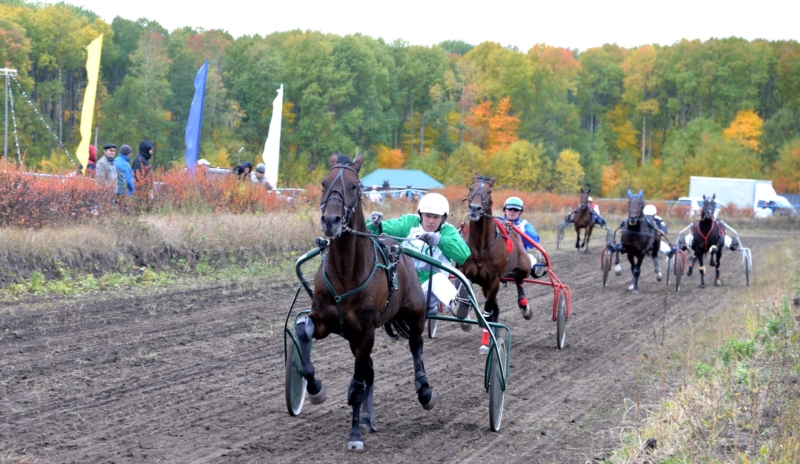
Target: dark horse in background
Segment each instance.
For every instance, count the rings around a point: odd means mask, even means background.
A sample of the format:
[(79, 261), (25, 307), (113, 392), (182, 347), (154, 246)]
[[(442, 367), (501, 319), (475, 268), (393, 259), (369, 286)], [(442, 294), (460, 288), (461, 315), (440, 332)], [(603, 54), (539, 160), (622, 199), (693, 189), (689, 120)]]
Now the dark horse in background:
[(661, 237), (661, 232), (656, 228), (649, 225), (645, 219), (643, 211), (644, 207), (643, 190), (634, 196), (628, 189), (628, 218), (620, 225), (621, 233), (620, 243), (616, 245), (615, 250), (617, 252), (615, 264), (620, 264), (619, 253), (627, 254), (633, 276), (632, 283), (629, 289), (634, 293), (638, 293), (638, 281), (640, 274), (641, 264), (646, 254), (650, 254), (654, 263), (657, 281), (661, 281), (663, 277), (658, 261), (658, 255)]
[[(372, 407), (374, 374), (371, 356), (376, 329), (389, 323), (398, 323), (407, 330), (415, 374), (415, 386), (419, 401), (425, 409), (431, 410), (435, 404), (435, 397), (426, 377), (422, 358), (423, 344), (422, 335), (426, 318), (425, 299), (411, 259), (401, 254), (393, 268), (389, 252), (385, 252), (381, 243), (367, 233), (361, 202), (361, 186), (358, 174), (363, 162), (363, 153), (352, 160), (347, 156), (334, 153), (329, 159), (329, 170), (322, 183), (321, 224), (323, 234), (331, 239), (315, 278), (311, 312), (297, 321), (295, 329), (300, 345), (303, 376), (307, 381), (307, 391), (311, 403), (318, 404), (325, 400), (325, 391), (320, 380), (315, 378), (315, 370), (310, 358), (311, 339), (322, 339), (336, 332), (348, 341), (355, 360), (354, 373), (347, 392), (347, 402), (352, 408), (351, 430), (347, 442), (347, 449), (359, 451), (364, 448), (359, 423), (365, 423), (372, 431), (376, 431)], [(396, 271), (396, 287), (391, 275)], [(360, 417), (363, 403), (365, 416)]]
[[(576, 242), (575, 247), (578, 251), (585, 246), (585, 253), (588, 253), (588, 246), (593, 229), (594, 223), (594, 218), (588, 200), (591, 191), (590, 187), (586, 192), (581, 187), (580, 204), (573, 217), (574, 227), (576, 234)], [(580, 241), (580, 230), (584, 228), (584, 239), (582, 245)]]
[(691, 231), (692, 235), (691, 249), (695, 252), (687, 271), (687, 276), (691, 276), (695, 262), (699, 260), (700, 266), (699, 268), (701, 280), (700, 287), (704, 289), (705, 285), (704, 277), (705, 269), (703, 262), (703, 257), (707, 252), (710, 256), (709, 265), (716, 268), (715, 286), (722, 286), (719, 269), (721, 254), (724, 247), (725, 232), (720, 222), (714, 218), (715, 206), (715, 194), (711, 197), (703, 196), (703, 206), (700, 218), (692, 227)]
[[(524, 248), (519, 235), (515, 232), (502, 229), (492, 216), (492, 202), (491, 190), (496, 179), (475, 174), (468, 193), (468, 231), (465, 239), (472, 255), (460, 268), (461, 272), (472, 282), (480, 286), (486, 299), (484, 310), (484, 314), (488, 322), (499, 322), (499, 309), (497, 298), (502, 277), (512, 273), (517, 289), (519, 307), (525, 319), (532, 319), (532, 313), (522, 286), (523, 280), (530, 276), (531, 268), (530, 258)], [(469, 307), (464, 303), (460, 303), (457, 316), (463, 319), (467, 315)], [(485, 336), (480, 349), (481, 354), (488, 353), (488, 345), (484, 346)], [(464, 329), (471, 326), (465, 324)]]

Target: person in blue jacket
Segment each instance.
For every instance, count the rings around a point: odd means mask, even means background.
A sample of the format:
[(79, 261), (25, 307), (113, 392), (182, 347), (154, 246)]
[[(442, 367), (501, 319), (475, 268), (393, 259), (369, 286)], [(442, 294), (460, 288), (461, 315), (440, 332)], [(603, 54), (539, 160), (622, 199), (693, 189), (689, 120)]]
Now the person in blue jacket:
[(117, 195), (133, 196), (135, 190), (134, 181), (132, 170), (130, 163), (130, 155), (132, 151), (131, 147), (127, 145), (122, 145), (119, 155), (114, 160), (114, 164), (117, 174)]
[[(504, 203), (503, 208), (505, 220), (523, 231), (525, 235), (538, 244), (540, 243), (540, 238), (535, 228), (526, 220), (520, 217), (525, 207), (522, 201), (519, 197), (509, 197)], [(542, 262), (541, 253), (531, 244), (523, 238), (522, 242), (531, 259), (532, 267), (532, 275), (537, 278), (543, 276), (545, 271)]]

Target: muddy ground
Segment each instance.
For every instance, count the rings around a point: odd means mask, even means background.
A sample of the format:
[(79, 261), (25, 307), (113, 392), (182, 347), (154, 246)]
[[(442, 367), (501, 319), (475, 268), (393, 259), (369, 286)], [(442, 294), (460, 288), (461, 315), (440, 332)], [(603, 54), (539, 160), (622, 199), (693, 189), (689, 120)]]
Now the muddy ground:
[[(344, 398), (354, 362), (345, 342), (336, 335), (315, 343), (312, 353), (319, 377), (327, 384), (328, 400), (321, 406), (307, 404), (298, 418), (287, 415), (284, 396), (283, 321), (297, 282), (289, 277), (250, 288), (238, 283), (143, 292), (132, 291), (79, 298), (45, 298), (19, 303), (0, 303), (0, 462), (538, 462), (583, 463), (606, 455), (619, 443), (620, 425), (632, 400), (657, 401), (661, 385), (650, 375), (643, 375), (642, 363), (657, 357), (662, 326), (670, 338), (747, 293), (738, 253), (723, 254), (723, 287), (698, 289), (699, 275), (684, 279), (681, 293), (665, 292), (665, 284), (655, 282), (651, 262), (645, 262), (638, 296), (627, 291), (630, 273), (623, 255), (623, 274), (602, 289), (598, 240), (588, 256), (547, 243), (556, 274), (574, 290), (565, 350), (556, 350), (555, 323), (549, 319), (553, 296), (548, 286), (528, 288), (534, 319), (525, 322), (516, 308), (513, 288), (501, 289), (501, 318), (513, 331), (512, 366), (501, 433), (489, 432), (488, 395), (483, 389), (484, 358), (478, 354), (479, 332), (463, 333), (455, 323), (441, 323), (436, 340), (425, 340), (425, 364), (439, 402), (433, 411), (424, 411), (415, 398), (412, 361), (405, 342), (394, 342), (381, 332), (373, 354), (376, 374), (375, 404), (379, 433), (365, 434), (366, 451), (356, 455), (344, 451), (350, 413)], [(753, 249), (754, 267), (777, 235), (763, 232), (743, 234), (743, 241)]]

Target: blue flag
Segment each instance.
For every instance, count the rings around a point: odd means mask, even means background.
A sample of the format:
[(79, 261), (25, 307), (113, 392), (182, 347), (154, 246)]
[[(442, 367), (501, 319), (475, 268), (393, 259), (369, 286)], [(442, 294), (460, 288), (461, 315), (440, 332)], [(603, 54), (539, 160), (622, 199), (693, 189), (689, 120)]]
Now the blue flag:
[(200, 143), (204, 98), (208, 65), (208, 60), (206, 60), (199, 70), (194, 80), (195, 94), (192, 101), (185, 134), (185, 139), (186, 149), (185, 160), (187, 168), (190, 172), (194, 173), (196, 165)]

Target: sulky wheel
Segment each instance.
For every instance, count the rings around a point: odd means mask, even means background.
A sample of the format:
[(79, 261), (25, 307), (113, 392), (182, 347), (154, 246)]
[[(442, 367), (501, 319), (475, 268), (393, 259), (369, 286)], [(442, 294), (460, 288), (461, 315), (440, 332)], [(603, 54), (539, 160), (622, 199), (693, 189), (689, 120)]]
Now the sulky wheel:
[[(505, 389), (503, 385), (500, 365), (507, 370), (508, 364), (506, 361), (506, 352), (503, 338), (497, 338), (497, 355), (493, 349), (490, 349), (489, 356), (491, 357), (490, 364), (489, 407), (489, 411), (490, 427), (493, 432), (497, 432), (500, 430), (503, 411)], [(506, 380), (508, 377), (508, 372), (506, 371)]]
[(285, 380), (285, 391), (286, 403), (288, 411), (291, 416), (295, 416), (299, 415), (302, 409), (306, 395), (307, 380), (302, 376), (302, 365), (301, 356), (294, 341), (291, 337), (287, 342), (287, 354)]
[(675, 278), (676, 292), (680, 292), (680, 286), (681, 280), (683, 273), (683, 269), (684, 261), (682, 256), (677, 255), (673, 256), (674, 261), (675, 259), (674, 272)]
[(438, 320), (436, 319), (429, 319), (427, 320), (428, 332), (428, 337), (433, 340), (436, 336), (436, 334), (438, 326)]
[(671, 285), (674, 268), (675, 257), (674, 255), (670, 257), (669, 257), (667, 261), (666, 270), (667, 280), (666, 282), (667, 286)]
[(745, 259), (744, 264), (744, 269), (746, 278), (746, 282), (747, 286), (750, 286), (751, 263), (750, 259)]
[(603, 262), (603, 286), (604, 288), (608, 286), (608, 277), (611, 267), (612, 256), (612, 252), (607, 248), (604, 253)]
[(566, 299), (563, 291), (559, 293), (557, 304), (557, 313), (556, 317), (557, 327), (557, 348), (562, 350), (565, 346), (566, 326), (567, 319), (566, 308)]

